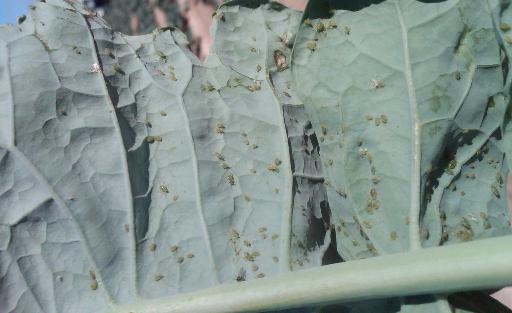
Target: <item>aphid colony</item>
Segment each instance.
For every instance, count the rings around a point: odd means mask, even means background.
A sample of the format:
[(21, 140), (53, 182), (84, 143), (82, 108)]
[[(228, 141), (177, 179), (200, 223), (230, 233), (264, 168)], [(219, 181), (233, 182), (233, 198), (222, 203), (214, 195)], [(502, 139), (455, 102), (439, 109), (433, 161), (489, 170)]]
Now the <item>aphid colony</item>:
[[(256, 273), (255, 275), (256, 278), (262, 278), (266, 275), (262, 272), (257, 273), (260, 267), (255, 263), (261, 255), (261, 253), (253, 247), (254, 245), (250, 240), (246, 239), (242, 239), (239, 231), (234, 228), (230, 228), (228, 232), (228, 241), (230, 245), (233, 250), (235, 257), (240, 258), (245, 262), (251, 263), (250, 266), (252, 272)], [(242, 267), (235, 275), (234, 280), (239, 281), (245, 281), (247, 273), (246, 269)], [(267, 227), (261, 226), (257, 228), (257, 233), (262, 240), (267, 239)], [(279, 263), (279, 258), (276, 256), (272, 256), (271, 260), (275, 263)], [(280, 237), (275, 233), (271, 235), (271, 240), (273, 241)]]

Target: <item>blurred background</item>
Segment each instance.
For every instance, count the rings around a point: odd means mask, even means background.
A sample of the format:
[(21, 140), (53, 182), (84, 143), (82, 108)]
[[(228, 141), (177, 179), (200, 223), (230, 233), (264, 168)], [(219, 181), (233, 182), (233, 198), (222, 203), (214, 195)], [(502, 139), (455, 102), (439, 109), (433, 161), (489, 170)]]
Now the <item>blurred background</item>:
[[(189, 47), (201, 60), (209, 53), (210, 41), (209, 30), (212, 14), (222, 0), (78, 0), (99, 13), (116, 31), (132, 35), (150, 33), (153, 29), (168, 26), (175, 26), (182, 30), (189, 38)], [(0, 23), (15, 23), (16, 17), (26, 12), (26, 7), (34, 0), (0, 0)], [(297, 9), (303, 9), (306, 0), (283, 0), (282, 3)]]
[[(114, 30), (127, 34), (133, 35), (150, 33), (153, 29), (168, 26), (175, 26), (182, 30), (189, 38), (189, 47), (192, 52), (202, 59), (208, 54), (211, 40), (209, 32), (213, 12), (224, 0), (78, 0), (94, 10), (108, 22)], [(7, 23), (15, 23), (17, 17), (25, 13), (29, 4), (35, 0), (0, 0), (0, 24)], [(497, 292), (493, 296), (512, 309), (512, 287)], [(307, 0), (278, 0), (283, 4), (295, 9), (302, 10)], [(509, 205), (512, 209), (512, 180), (509, 176)]]

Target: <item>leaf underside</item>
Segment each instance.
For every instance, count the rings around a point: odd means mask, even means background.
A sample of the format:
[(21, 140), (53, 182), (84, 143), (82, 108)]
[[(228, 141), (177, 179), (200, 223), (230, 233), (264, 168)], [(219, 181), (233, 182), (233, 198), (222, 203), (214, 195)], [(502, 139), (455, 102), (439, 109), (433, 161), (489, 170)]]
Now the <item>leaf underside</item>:
[[(510, 230), (506, 205), (506, 178), (504, 118), (509, 96), (503, 94), (503, 52), (494, 37), (499, 4), (451, 0), (437, 4), (424, 4), (410, 0), (389, 0), (356, 12), (335, 10), (332, 18), (301, 23), (301, 13), (268, 1), (242, 0), (225, 3), (214, 15), (213, 51), (203, 63), (187, 50), (185, 36), (177, 30), (165, 29), (141, 36), (127, 36), (112, 31), (105, 22), (72, 1), (51, 0), (35, 3), (17, 25), (0, 26), (0, 312), (103, 312), (144, 299), (163, 298), (220, 284), (254, 279), (329, 263), (325, 252), (335, 237), (339, 255), (350, 260), (507, 234)], [(428, 296), (421, 298), (381, 300), (334, 308), (336, 312), (448, 312), (447, 302)]]

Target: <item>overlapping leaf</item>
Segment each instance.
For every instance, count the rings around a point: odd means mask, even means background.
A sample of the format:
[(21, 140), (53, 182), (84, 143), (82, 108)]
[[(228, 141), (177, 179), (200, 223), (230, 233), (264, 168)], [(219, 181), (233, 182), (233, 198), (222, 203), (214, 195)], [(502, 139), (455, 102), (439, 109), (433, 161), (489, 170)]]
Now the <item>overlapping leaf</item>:
[[(508, 234), (510, 229), (506, 192), (506, 178), (509, 170), (505, 160), (502, 124), (508, 101), (503, 93), (502, 54), (495, 36), (495, 27), (487, 1), (463, 1), (451, 0), (429, 4), (411, 0), (389, 0), (353, 12), (336, 2), (321, 1), (310, 1), (295, 44), (292, 69), (295, 83), (320, 138), (320, 148), (328, 183), (327, 192), (337, 235), (338, 252), (346, 259), (355, 259)], [(427, 311), (448, 310), (426, 306)]]

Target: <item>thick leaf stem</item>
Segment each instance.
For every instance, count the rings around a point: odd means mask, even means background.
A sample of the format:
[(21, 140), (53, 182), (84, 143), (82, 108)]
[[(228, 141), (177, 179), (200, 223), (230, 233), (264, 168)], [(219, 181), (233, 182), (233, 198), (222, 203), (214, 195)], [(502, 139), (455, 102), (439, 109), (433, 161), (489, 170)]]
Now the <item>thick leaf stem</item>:
[(373, 258), (336, 264), (285, 274), (279, 276), (220, 286), (193, 293), (179, 295), (173, 298), (138, 302), (132, 305), (120, 307), (110, 313), (175, 313), (188, 312), (201, 313), (256, 312), (306, 306), (402, 296), (428, 294), (439, 294), (457, 291), (498, 288), (512, 283), (512, 272), (509, 267), (512, 262), (512, 235), (498, 238), (488, 239), (454, 245), (425, 249)]

